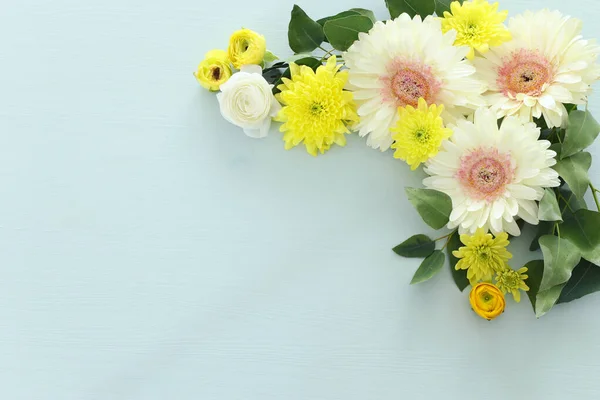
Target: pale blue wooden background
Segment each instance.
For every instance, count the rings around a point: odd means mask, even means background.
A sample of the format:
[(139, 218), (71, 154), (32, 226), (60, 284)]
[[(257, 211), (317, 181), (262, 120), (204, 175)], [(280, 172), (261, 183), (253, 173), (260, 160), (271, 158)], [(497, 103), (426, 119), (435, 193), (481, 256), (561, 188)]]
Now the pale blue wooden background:
[[(389, 249), (414, 232), (429, 232), (405, 199), (403, 185), (418, 185), (420, 177), (390, 155), (368, 149), (361, 138), (351, 136), (348, 146), (315, 159), (299, 149), (286, 152), (278, 132), (261, 141), (250, 139), (221, 119), (215, 97), (201, 90), (191, 75), (205, 51), (226, 45), (229, 33), (243, 25), (264, 32), (273, 51), (287, 56), (286, 28), (293, 1), (123, 0), (3, 0), (0, 15), (0, 396), (7, 400), (259, 400), (518, 399), (596, 399), (600, 397), (600, 294), (558, 308), (536, 321), (527, 300), (517, 305), (510, 300), (506, 314), (492, 324), (477, 318), (470, 311), (466, 295), (458, 293), (446, 269), (432, 281), (417, 287), (407, 286), (418, 262), (397, 258)], [(561, 7), (586, 21), (585, 36), (600, 36), (600, 7), (595, 0), (506, 1), (501, 4), (514, 14), (528, 8)], [(381, 18), (386, 16), (383, 0), (342, 1), (303, 0), (300, 4), (316, 18), (356, 6), (374, 9)], [(600, 95), (592, 98), (591, 109), (600, 116)], [(599, 162), (591, 171), (600, 184)], [(534, 256), (524, 251), (515, 264)]]

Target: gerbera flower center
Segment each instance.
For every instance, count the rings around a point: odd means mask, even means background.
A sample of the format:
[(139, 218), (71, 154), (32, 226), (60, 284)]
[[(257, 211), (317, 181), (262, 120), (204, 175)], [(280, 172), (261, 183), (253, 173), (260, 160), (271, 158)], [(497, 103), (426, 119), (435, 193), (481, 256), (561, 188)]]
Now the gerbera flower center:
[(551, 63), (537, 51), (531, 50), (521, 49), (504, 58), (502, 66), (498, 70), (497, 84), (505, 95), (515, 96), (520, 93), (532, 96), (540, 96), (553, 77), (553, 69)]
[(384, 86), (382, 90), (382, 96), (386, 102), (394, 103), (398, 107), (404, 107), (408, 105), (417, 108), (419, 98), (424, 98), (427, 104), (435, 103), (436, 97), (441, 87), (441, 81), (436, 78), (432, 72), (431, 67), (420, 62), (406, 60), (402, 57), (398, 57), (390, 62), (387, 68), (388, 74), (381, 78)]
[(500, 153), (496, 148), (484, 148), (480, 147), (468, 153), (461, 158), (461, 164), (457, 174), (458, 181), (471, 198), (492, 202), (504, 193), (508, 184), (512, 182), (514, 175), (510, 154)]

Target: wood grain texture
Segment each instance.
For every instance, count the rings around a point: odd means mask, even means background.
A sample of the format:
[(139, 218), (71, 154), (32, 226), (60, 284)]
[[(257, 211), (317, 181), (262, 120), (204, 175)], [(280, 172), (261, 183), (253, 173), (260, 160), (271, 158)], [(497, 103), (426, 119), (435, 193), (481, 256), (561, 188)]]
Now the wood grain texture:
[[(486, 399), (596, 399), (600, 397), (599, 296), (591, 296), (557, 308), (537, 322), (527, 303), (508, 303), (508, 312), (492, 324), (474, 317), (465, 294), (458, 293), (447, 270), (421, 287), (407, 286), (419, 260), (401, 260), (390, 249), (414, 233), (431, 233), (406, 200), (404, 186), (417, 186), (422, 178), (389, 156), (366, 148), (363, 139), (352, 136), (347, 147), (314, 159), (299, 149), (287, 152), (275, 129), (266, 140), (252, 140), (220, 118), (215, 97), (199, 89), (191, 74), (206, 50), (225, 46), (230, 33), (241, 26), (263, 31), (273, 52), (287, 56), (286, 29), (292, 1), (232, 1), (224, 5), (202, 0), (143, 1), (139, 0), (4, 0), (0, 14), (0, 348), (0, 399), (18, 400), (308, 400), (469, 399), (484, 393)], [(379, 17), (385, 17), (384, 0), (352, 3), (303, 0), (300, 5), (312, 16), (324, 16), (355, 5), (374, 9)], [(600, 7), (595, 0), (571, 1), (569, 13), (584, 19), (586, 37), (600, 37)], [(506, 0), (501, 5), (515, 13), (528, 8), (565, 8), (563, 1)], [(594, 94), (590, 109), (600, 116), (600, 96)], [(592, 177), (600, 179), (600, 165), (592, 165)], [(600, 158), (597, 144), (591, 152)]]

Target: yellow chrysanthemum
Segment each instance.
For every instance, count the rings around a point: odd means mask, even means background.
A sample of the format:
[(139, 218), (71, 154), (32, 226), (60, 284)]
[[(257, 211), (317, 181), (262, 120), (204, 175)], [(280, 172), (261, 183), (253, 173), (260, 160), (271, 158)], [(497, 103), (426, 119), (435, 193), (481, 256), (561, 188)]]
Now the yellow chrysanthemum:
[(428, 107), (425, 99), (419, 97), (418, 104), (418, 108), (416, 109), (409, 105), (398, 108), (399, 119), (396, 126), (390, 129), (394, 134), (392, 137), (395, 142), (391, 146), (395, 150), (394, 157), (405, 161), (410, 165), (411, 170), (415, 170), (419, 165), (437, 154), (443, 140), (449, 138), (452, 134), (452, 130), (444, 127), (442, 118), (440, 116), (444, 109), (443, 105), (437, 106), (434, 104)]
[(343, 146), (347, 143), (344, 134), (350, 133), (347, 126), (359, 120), (352, 93), (343, 89), (348, 79), (348, 71), (338, 72), (342, 65), (337, 65), (335, 57), (330, 57), (325, 65), (318, 67), (316, 72), (306, 66), (300, 66), (290, 63), (291, 79), (283, 78), (283, 84), (277, 87), (282, 92), (275, 96), (284, 106), (279, 113), (276, 120), (285, 123), (279, 128), (284, 134), (285, 148), (289, 149), (303, 142), (309, 154), (316, 156), (318, 150), (322, 155), (333, 143)]
[(504, 294), (511, 293), (516, 302), (520, 302), (520, 290), (528, 291), (529, 287), (524, 282), (529, 276), (524, 274), (529, 270), (525, 267), (524, 267), (516, 271), (508, 267), (505, 269), (497, 272), (496, 277), (496, 285)]
[(203, 61), (199, 65), (194, 75), (201, 86), (211, 91), (218, 91), (221, 85), (225, 83), (231, 77), (232, 73), (229, 60), (226, 52), (222, 50), (212, 50), (207, 53)]
[(235, 68), (239, 69), (244, 65), (260, 64), (262, 62), (266, 52), (266, 40), (263, 36), (249, 29), (243, 29), (236, 31), (231, 35), (228, 48), (228, 56)]
[(481, 281), (487, 282), (491, 282), (494, 273), (507, 269), (507, 261), (512, 258), (512, 254), (505, 249), (509, 243), (507, 233), (503, 232), (494, 237), (480, 228), (474, 235), (470, 235), (466, 234), (460, 235), (460, 240), (465, 246), (461, 247), (456, 251), (452, 251), (455, 257), (460, 259), (455, 266), (456, 270), (467, 270), (467, 277), (471, 285)]
[(471, 48), (466, 58), (473, 59), (475, 55), (475, 50), (482, 54), (488, 51), (491, 46), (498, 46), (507, 41), (511, 40), (511, 35), (503, 23), (507, 17), (509, 11), (504, 11), (498, 12), (498, 2), (491, 4), (484, 0), (465, 1), (462, 5), (457, 1), (451, 3), (451, 13), (446, 11), (442, 20), (442, 29), (444, 33), (452, 29), (457, 30), (457, 36), (454, 44), (457, 46), (468, 46)]

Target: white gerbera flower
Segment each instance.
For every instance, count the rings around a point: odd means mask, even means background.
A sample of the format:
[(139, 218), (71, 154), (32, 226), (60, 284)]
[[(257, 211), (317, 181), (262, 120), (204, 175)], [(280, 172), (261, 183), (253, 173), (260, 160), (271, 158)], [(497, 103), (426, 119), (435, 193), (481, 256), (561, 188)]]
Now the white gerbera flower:
[(369, 146), (386, 151), (393, 142), (390, 128), (396, 124), (398, 117), (397, 108), (409, 105), (417, 109), (419, 98), (424, 98), (428, 104), (444, 105), (445, 111), (442, 117), (447, 124), (472, 113), (474, 109), (486, 103), (481, 94), (487, 89), (482, 82), (475, 78), (475, 69), (465, 58), (469, 51), (469, 47), (453, 46), (457, 31), (451, 30), (443, 35), (440, 20), (430, 16), (422, 20), (418, 15), (411, 19), (407, 14), (403, 14), (393, 21), (377, 22), (368, 34), (360, 33), (359, 38), (343, 56), (349, 71), (350, 89), (354, 90), (354, 98), (359, 106), (358, 111), (360, 122), (357, 127), (361, 136), (369, 135), (367, 142)]
[(476, 111), (473, 122), (461, 120), (453, 127), (454, 133), (451, 138), (443, 142), (441, 151), (426, 163), (425, 171), (431, 176), (422, 181), (426, 187), (446, 193), (451, 197), (453, 208), (448, 226), (451, 230), (459, 226), (459, 233), (474, 233), (480, 227), (493, 233), (507, 232), (515, 236), (521, 234), (515, 218), (519, 217), (531, 224), (538, 225), (538, 202), (542, 198), (545, 187), (555, 187), (560, 184), (557, 172), (550, 167), (556, 163), (554, 151), (549, 150), (550, 142), (546, 140), (538, 140), (541, 131), (533, 122), (523, 122), (516, 117), (506, 117), (499, 129), (495, 115), (490, 109), (482, 109)]
[(528, 11), (511, 19), (508, 24), (513, 40), (492, 49), (474, 62), (480, 76), (488, 84), (489, 90), (485, 96), (488, 103), (496, 113), (498, 118), (508, 115), (517, 115), (526, 121), (543, 116), (549, 127), (565, 126), (568, 115), (563, 103), (584, 104), (591, 90), (590, 85), (600, 77), (600, 69), (596, 62), (600, 48), (592, 41), (583, 40), (580, 35), (582, 24), (580, 20), (563, 15), (557, 11), (542, 10), (535, 13)]

